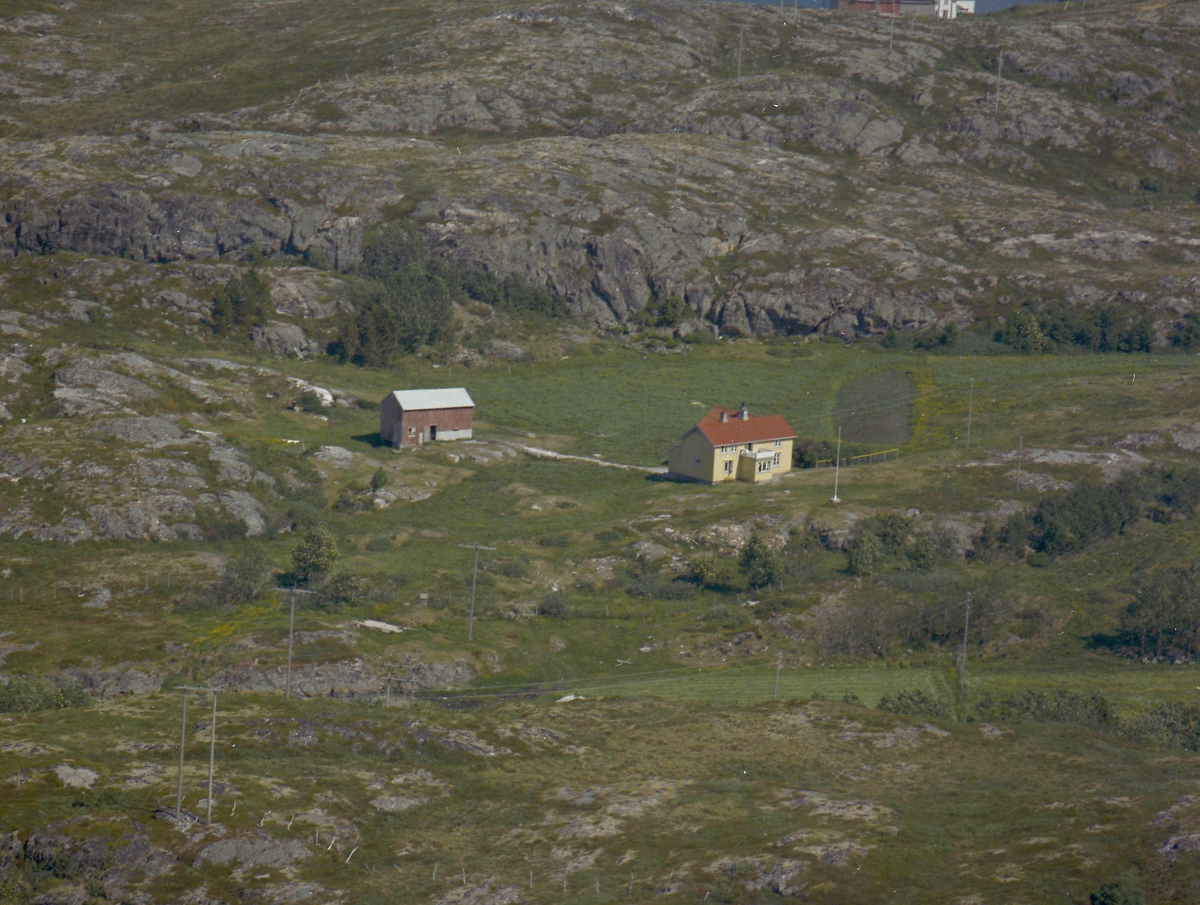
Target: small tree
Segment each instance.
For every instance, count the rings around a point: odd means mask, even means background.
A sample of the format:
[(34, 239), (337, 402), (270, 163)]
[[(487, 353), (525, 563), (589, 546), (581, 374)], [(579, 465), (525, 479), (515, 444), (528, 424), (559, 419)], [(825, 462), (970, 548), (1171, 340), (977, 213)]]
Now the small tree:
[(778, 558), (763, 539), (759, 533), (755, 532), (751, 536), (743, 550), (739, 565), (746, 576), (751, 587), (757, 588), (773, 583), (780, 573)]
[(387, 485), (389, 479), (387, 473), (381, 465), (372, 476), (370, 483), (370, 488), (372, 493), (377, 493)]
[(263, 550), (258, 545), (248, 545), (228, 561), (224, 574), (212, 589), (213, 595), (219, 604), (228, 605), (248, 603), (259, 597), (265, 588), (270, 574), (269, 562)]
[(265, 319), (270, 309), (269, 283), (252, 268), (246, 274), (232, 278), (213, 295), (212, 322), (215, 330), (222, 332), (234, 326), (256, 325)]
[(875, 534), (868, 532), (861, 532), (851, 543), (848, 551), (850, 571), (857, 575), (866, 576), (874, 574), (879, 567), (885, 555), (885, 550), (883, 544)]
[(306, 531), (299, 544), (293, 550), (291, 556), (293, 568), (298, 578), (304, 581), (326, 574), (338, 563), (340, 557), (335, 538), (325, 525), (316, 525)]

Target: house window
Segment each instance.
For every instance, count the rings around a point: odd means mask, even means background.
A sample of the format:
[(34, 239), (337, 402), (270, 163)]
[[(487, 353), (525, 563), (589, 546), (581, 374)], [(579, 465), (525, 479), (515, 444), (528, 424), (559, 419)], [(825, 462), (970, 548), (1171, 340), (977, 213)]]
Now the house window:
[(694, 457), (693, 464), (698, 466), (702, 465), (702, 460), (699, 458), (695, 458)]
[(773, 459), (773, 467), (777, 468), (780, 467), (781, 461), (781, 453), (775, 453)]
[(778, 440), (774, 441), (774, 448), (779, 449), (780, 449), (782, 445), (782, 441), (781, 440)]
[(724, 462), (724, 474), (728, 475), (732, 474), (733, 468), (733, 462), (728, 460)]
[(410, 426), (408, 430), (408, 433), (410, 437), (414, 436), (415, 434), (415, 428), (411, 426)]
[(757, 463), (757, 471), (761, 473), (769, 471), (771, 468), (771, 464), (770, 460), (763, 460)]

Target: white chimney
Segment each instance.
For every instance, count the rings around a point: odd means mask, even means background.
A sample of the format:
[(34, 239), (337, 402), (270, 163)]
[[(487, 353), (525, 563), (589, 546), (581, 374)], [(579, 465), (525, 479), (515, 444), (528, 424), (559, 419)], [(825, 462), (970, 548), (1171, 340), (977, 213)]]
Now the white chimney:
[(744, 421), (748, 420), (749, 416), (748, 409), (744, 401), (740, 406), (737, 416), (740, 419)]

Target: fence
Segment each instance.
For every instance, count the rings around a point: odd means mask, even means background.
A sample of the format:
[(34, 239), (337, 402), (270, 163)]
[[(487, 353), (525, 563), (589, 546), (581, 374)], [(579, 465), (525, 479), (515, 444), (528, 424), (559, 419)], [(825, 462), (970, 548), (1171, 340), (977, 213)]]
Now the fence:
[[(899, 447), (885, 450), (847, 457), (842, 460), (841, 464), (850, 466), (895, 460), (899, 458)], [(834, 467), (835, 463), (833, 459), (818, 460), (815, 467), (821, 468)]]

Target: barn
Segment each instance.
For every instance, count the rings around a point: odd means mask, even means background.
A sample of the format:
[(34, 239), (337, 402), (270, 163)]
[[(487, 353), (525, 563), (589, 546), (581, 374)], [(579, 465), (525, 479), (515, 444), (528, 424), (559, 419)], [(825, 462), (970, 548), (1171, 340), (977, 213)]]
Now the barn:
[(472, 438), (474, 403), (465, 388), (398, 390), (391, 392), (380, 403), (380, 437), (385, 444), (397, 447), (420, 445), (426, 442)]

